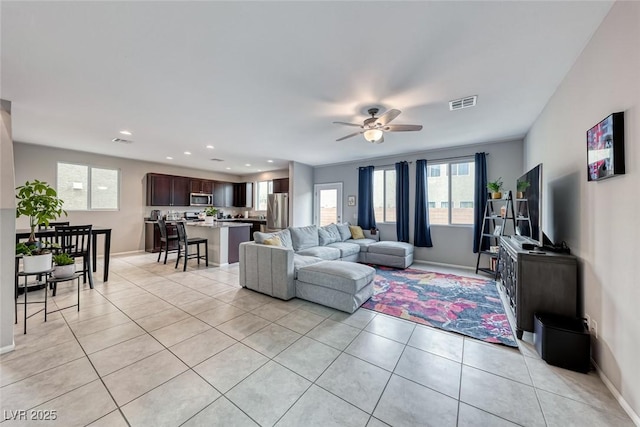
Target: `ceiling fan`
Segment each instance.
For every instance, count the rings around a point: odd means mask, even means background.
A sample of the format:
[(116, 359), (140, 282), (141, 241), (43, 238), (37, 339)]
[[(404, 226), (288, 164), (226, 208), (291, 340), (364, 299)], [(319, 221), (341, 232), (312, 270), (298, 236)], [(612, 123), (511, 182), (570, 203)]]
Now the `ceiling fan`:
[(418, 131), (422, 129), (423, 125), (389, 125), (388, 123), (395, 119), (402, 111), (395, 109), (390, 109), (380, 116), (376, 118), (379, 108), (371, 108), (367, 110), (371, 117), (364, 120), (363, 124), (359, 124), (334, 121), (333, 123), (356, 127), (360, 127), (361, 130), (338, 139), (335, 141), (341, 141), (360, 134), (363, 134), (366, 140), (372, 143), (380, 143), (384, 142), (384, 132), (413, 131)]

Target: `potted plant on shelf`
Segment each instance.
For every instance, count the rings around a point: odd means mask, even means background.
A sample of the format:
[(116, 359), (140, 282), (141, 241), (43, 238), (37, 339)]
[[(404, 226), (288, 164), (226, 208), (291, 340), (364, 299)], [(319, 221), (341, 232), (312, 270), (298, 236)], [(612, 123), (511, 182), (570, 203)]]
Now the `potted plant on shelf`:
[(524, 193), (530, 185), (530, 182), (526, 181), (518, 181), (517, 184), (517, 191), (516, 198), (519, 199), (523, 199), (524, 197)]
[(59, 245), (45, 241), (44, 241), (39, 244), (27, 242), (26, 243), (22, 242), (16, 244), (16, 255), (23, 255), (23, 271), (26, 273), (35, 273), (50, 270), (52, 265), (52, 257), (51, 248), (59, 247)]
[(52, 273), (55, 278), (64, 278), (72, 276), (75, 272), (75, 259), (71, 257), (68, 253), (64, 252), (53, 255), (53, 261), (55, 265), (53, 273)]
[(49, 222), (58, 218), (63, 214), (68, 215), (62, 208), (64, 202), (57, 197), (56, 191), (45, 182), (35, 180), (31, 182), (28, 181), (23, 185), (16, 188), (17, 192), (16, 218), (23, 216), (29, 216), (30, 235), (27, 243), (36, 244), (35, 229), (39, 224), (49, 225)]
[(487, 183), (487, 188), (492, 194), (492, 199), (501, 199), (502, 195), (501, 191), (503, 184), (503, 180), (502, 182), (501, 177), (500, 177), (494, 181), (491, 181)]
[(215, 208), (212, 207), (210, 208), (205, 209), (205, 224), (213, 224), (215, 218), (218, 212), (219, 211)]

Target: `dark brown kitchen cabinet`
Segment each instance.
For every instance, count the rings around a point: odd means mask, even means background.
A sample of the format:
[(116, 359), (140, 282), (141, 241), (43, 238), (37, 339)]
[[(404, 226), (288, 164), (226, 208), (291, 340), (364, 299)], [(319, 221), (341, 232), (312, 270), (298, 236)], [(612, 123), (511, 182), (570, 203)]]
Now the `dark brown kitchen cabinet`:
[(276, 179), (272, 180), (273, 189), (273, 193), (288, 193), (289, 191), (289, 178), (283, 178), (279, 179)]
[(253, 183), (233, 183), (233, 206), (236, 207), (251, 208), (253, 205)]
[(201, 179), (190, 179), (190, 193), (213, 194), (213, 181), (209, 180)]
[(190, 185), (189, 178), (184, 177), (160, 174), (147, 173), (147, 206), (190, 206)]
[(233, 207), (233, 183), (217, 181), (215, 181), (213, 187), (213, 202), (214, 206), (219, 207)]

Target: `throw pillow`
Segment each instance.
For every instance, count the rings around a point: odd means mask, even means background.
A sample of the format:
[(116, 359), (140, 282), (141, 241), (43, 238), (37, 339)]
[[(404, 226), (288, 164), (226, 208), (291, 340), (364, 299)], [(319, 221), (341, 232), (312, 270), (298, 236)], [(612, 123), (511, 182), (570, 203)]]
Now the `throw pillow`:
[(265, 239), (262, 243), (266, 245), (282, 247), (282, 243), (279, 237), (277, 236), (273, 236), (273, 237)]
[(351, 238), (351, 233), (349, 227), (349, 222), (341, 224), (337, 224), (337, 227), (342, 241), (345, 241)]
[(364, 239), (365, 237), (362, 228), (359, 226), (349, 226), (350, 232), (353, 239)]

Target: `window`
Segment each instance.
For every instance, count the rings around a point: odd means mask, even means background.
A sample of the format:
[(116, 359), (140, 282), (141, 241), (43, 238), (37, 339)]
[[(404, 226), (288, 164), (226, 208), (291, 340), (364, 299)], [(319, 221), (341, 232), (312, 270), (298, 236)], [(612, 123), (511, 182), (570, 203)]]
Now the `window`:
[(427, 174), (429, 203), (429, 218), (431, 224), (448, 225), (452, 224), (469, 225), (473, 224), (474, 218), (473, 202), (468, 201), (474, 199), (474, 172), (475, 162), (466, 160), (459, 161), (445, 162), (428, 166)]
[(374, 189), (374, 195), (373, 199), (374, 205), (374, 210), (376, 221), (389, 222), (396, 222), (396, 174), (395, 169), (380, 169), (374, 171), (374, 177), (373, 181)]
[(119, 180), (120, 174), (118, 169), (110, 169), (93, 167), (85, 165), (73, 164), (58, 162), (57, 167), (57, 189), (58, 197), (64, 201), (64, 210), (119, 210)]
[(267, 203), (268, 195), (273, 193), (273, 181), (258, 181), (256, 188), (256, 198), (257, 202), (256, 206), (256, 210), (261, 211), (267, 211)]

